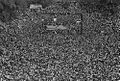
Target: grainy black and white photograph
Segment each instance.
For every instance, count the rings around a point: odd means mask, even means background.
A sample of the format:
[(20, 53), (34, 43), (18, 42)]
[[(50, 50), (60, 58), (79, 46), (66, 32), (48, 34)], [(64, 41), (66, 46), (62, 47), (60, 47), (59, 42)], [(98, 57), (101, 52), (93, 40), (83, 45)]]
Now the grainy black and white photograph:
[(0, 81), (120, 81), (120, 0), (0, 0)]

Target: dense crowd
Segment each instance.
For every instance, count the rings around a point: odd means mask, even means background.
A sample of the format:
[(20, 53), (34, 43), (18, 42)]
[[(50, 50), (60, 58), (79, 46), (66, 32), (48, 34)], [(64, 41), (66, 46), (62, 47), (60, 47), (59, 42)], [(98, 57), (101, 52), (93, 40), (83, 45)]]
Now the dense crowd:
[[(102, 2), (93, 2), (95, 3), (86, 0), (80, 3), (78, 0), (68, 1), (67, 0), (63, 1), (62, 0), (54, 1), (54, 5), (51, 1), (50, 3), (46, 0), (35, 2), (36, 1), (30, 2), (28, 0), (29, 4), (36, 4), (34, 5), (42, 4), (42, 7), (34, 8), (29, 8), (25, 9), (25, 12), (21, 12), (15, 17), (10, 16), (11, 19), (6, 18), (5, 20), (1, 20), (0, 25), (0, 81), (119, 81), (120, 79), (120, 39), (119, 16), (119, 8), (118, 3), (112, 2), (107, 2), (107, 0), (99, 0)], [(2, 8), (1, 10), (1, 14), (4, 12)], [(113, 11), (116, 7), (118, 10)], [(12, 13), (8, 11), (8, 15)], [(2, 16), (4, 15), (0, 15), (0, 20)], [(8, 17), (5, 14), (4, 17)], [(6, 22), (10, 22), (7, 25)]]

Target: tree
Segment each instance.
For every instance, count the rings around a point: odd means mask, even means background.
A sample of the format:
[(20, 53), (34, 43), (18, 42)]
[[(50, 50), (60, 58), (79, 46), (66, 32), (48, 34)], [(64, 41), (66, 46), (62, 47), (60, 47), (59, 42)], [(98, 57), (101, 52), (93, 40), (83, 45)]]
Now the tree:
[(0, 21), (4, 23), (9, 22), (16, 18), (16, 13), (15, 13), (17, 9), (16, 7), (12, 7), (8, 1), (8, 4), (5, 0), (1, 0), (3, 1), (0, 1)]

